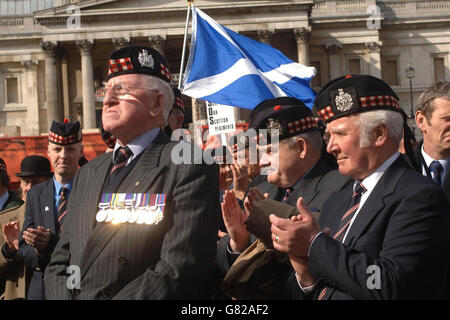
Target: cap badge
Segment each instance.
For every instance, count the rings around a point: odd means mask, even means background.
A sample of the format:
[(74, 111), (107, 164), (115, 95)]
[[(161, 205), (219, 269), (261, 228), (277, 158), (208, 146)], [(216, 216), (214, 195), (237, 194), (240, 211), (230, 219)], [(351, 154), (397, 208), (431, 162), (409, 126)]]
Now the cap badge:
[(154, 60), (152, 56), (148, 54), (147, 50), (143, 49), (142, 52), (139, 53), (138, 59), (142, 67), (143, 66), (148, 67), (153, 69), (154, 67)]
[(268, 133), (271, 135), (272, 135), (272, 130), (278, 130), (278, 134), (281, 135), (283, 134), (283, 127), (279, 121), (272, 119), (274, 118), (269, 118), (268, 120), (269, 122), (267, 126)]
[(339, 90), (338, 88), (339, 96), (338, 94), (335, 98), (335, 101), (336, 107), (338, 111), (343, 112), (348, 111), (353, 106), (353, 102), (352, 97), (349, 93), (344, 92), (344, 91), (341, 87)]

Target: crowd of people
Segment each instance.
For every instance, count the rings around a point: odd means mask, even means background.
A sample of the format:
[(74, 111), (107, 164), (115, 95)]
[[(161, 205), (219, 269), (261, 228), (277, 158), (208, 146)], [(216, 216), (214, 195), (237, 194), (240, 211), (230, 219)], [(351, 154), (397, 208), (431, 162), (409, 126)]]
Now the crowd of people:
[(316, 95), (313, 111), (297, 98), (283, 97), (263, 101), (251, 111), (248, 131), (237, 133), (225, 147), (213, 150), (214, 163), (198, 162), (193, 151), (183, 163), (173, 162), (174, 147), (183, 142), (171, 141), (172, 132), (181, 127), (184, 119), (184, 108), (180, 91), (171, 85), (172, 78), (165, 58), (152, 47), (130, 46), (113, 51), (109, 56), (107, 84), (104, 92), (101, 133), (108, 151), (87, 162), (83, 155), (82, 135), (79, 122), (53, 122), (48, 135), (48, 157), (32, 155), (23, 159), (18, 174), (22, 199), (7, 188), (9, 181), (5, 162), (0, 159), (0, 291), (3, 299), (291, 299), (314, 300), (381, 299), (450, 299), (450, 178), (448, 173), (450, 157), (450, 82), (436, 82), (419, 97), (415, 119), (424, 139), (417, 143), (409, 128), (397, 94), (384, 81), (369, 75), (346, 75), (331, 81)]

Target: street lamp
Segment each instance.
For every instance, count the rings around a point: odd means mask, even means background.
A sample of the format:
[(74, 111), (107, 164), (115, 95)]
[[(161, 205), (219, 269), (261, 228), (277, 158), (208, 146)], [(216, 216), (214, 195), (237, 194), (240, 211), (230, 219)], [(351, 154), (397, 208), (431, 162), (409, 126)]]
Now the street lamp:
[(413, 67), (411, 66), (411, 62), (408, 63), (408, 68), (405, 69), (406, 77), (409, 78), (410, 86), (410, 99), (411, 107), (409, 116), (411, 123), (412, 130), (414, 135), (415, 135), (415, 127), (412, 119), (414, 119), (415, 118), (414, 113), (413, 100), (412, 81), (412, 80), (415, 76), (415, 71)]

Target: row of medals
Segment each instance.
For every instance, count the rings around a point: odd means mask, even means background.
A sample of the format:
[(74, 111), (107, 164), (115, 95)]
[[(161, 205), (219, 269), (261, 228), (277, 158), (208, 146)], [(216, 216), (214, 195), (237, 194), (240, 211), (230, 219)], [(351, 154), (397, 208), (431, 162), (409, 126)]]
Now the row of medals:
[(161, 221), (163, 217), (163, 213), (162, 208), (159, 208), (159, 206), (154, 206), (138, 207), (136, 210), (133, 206), (121, 207), (110, 207), (109, 204), (103, 208), (99, 204), (100, 210), (97, 212), (96, 219), (97, 222), (103, 222), (115, 224), (119, 224), (128, 222), (129, 223), (152, 225), (153, 224), (157, 224)]

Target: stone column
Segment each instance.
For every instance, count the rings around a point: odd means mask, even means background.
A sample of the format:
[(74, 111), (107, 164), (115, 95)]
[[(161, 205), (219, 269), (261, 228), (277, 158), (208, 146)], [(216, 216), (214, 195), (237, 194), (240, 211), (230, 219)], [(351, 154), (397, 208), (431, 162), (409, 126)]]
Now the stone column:
[(116, 49), (116, 50), (127, 46), (130, 44), (130, 39), (128, 36), (127, 38), (123, 37), (118, 37), (120, 38), (112, 38), (112, 41)]
[(378, 78), (381, 78), (381, 64), (380, 47), (380, 43), (378, 42), (370, 42), (366, 43), (366, 45), (367, 50), (368, 48), (369, 56), (369, 74)]
[(340, 53), (342, 46), (341, 44), (330, 44), (325, 46), (328, 52), (329, 56), (329, 62), (330, 80), (332, 80), (342, 75), (341, 68), (340, 57)]
[(61, 69), (62, 89), (63, 97), (64, 117), (66, 117), (71, 116), (70, 112), (69, 99), (69, 93), (68, 72), (68, 60), (66, 55), (64, 55), (61, 60)]
[(257, 33), (259, 40), (260, 41), (266, 44), (271, 45), (272, 42), (275, 34), (275, 30), (265, 29), (263, 30), (257, 30)]
[(39, 107), (37, 91), (38, 85), (37, 68), (38, 64), (37, 61), (27, 60), (21, 62), (22, 66), (25, 67), (25, 76), (26, 86), (25, 90), (28, 94), (26, 99), (27, 109), (27, 127), (22, 134), (29, 135), (40, 135), (39, 124)]
[(82, 78), (82, 90), (83, 116), (82, 114), (83, 126), (82, 124), (83, 129), (89, 129), (96, 128), (95, 100), (93, 68), (92, 55), (93, 41), (87, 40), (82, 40), (78, 41), (75, 41), (80, 50), (81, 56)]
[(46, 96), (47, 118), (47, 127), (45, 131), (48, 131), (50, 128), (53, 120), (62, 121), (62, 116), (58, 104), (58, 94), (57, 90), (58, 86), (57, 79), (56, 56), (55, 50), (57, 45), (57, 43), (49, 41), (46, 41), (42, 43), (41, 47), (45, 53), (45, 90)]
[(159, 52), (165, 57), (166, 41), (166, 36), (154, 35), (152, 35), (148, 37), (149, 43), (150, 41), (150, 46), (152, 47)]
[(297, 44), (298, 58), (298, 62), (303, 65), (308, 66), (309, 64), (309, 40), (311, 32), (311, 31), (306, 28), (302, 27), (303, 28), (296, 28), (293, 30), (294, 34)]

